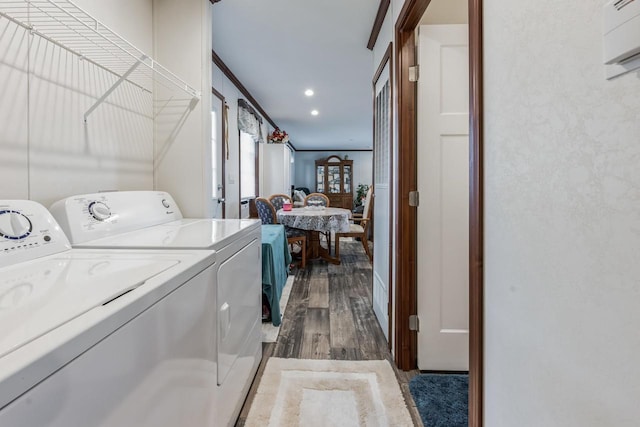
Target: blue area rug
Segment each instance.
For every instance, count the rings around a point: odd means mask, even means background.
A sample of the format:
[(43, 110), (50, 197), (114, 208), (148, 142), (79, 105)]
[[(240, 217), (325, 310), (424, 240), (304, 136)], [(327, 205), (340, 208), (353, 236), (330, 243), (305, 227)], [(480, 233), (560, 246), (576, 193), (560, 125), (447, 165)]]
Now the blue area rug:
[(419, 413), (425, 427), (468, 427), (468, 375), (458, 374), (420, 374), (411, 379), (409, 387)]

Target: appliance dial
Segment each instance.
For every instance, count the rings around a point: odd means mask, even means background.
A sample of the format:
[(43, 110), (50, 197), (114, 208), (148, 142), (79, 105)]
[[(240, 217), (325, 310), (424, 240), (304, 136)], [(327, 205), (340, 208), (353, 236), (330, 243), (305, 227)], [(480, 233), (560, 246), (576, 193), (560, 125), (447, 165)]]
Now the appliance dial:
[(0, 212), (0, 236), (12, 240), (20, 240), (26, 238), (32, 232), (32, 223), (26, 216), (17, 211), (5, 210)]
[(93, 218), (99, 221), (104, 221), (111, 217), (111, 213), (110, 209), (106, 204), (102, 202), (93, 202), (89, 205), (88, 209)]

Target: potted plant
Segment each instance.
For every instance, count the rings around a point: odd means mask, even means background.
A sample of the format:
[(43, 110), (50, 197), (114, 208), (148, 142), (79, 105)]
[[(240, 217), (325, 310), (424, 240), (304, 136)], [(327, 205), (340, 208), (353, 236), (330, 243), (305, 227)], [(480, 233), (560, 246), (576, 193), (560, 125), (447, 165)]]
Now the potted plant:
[(363, 206), (366, 195), (369, 188), (369, 185), (365, 184), (358, 184), (357, 188), (356, 189), (356, 195), (354, 203), (355, 208), (356, 207), (355, 211), (359, 211), (358, 210), (357, 208)]

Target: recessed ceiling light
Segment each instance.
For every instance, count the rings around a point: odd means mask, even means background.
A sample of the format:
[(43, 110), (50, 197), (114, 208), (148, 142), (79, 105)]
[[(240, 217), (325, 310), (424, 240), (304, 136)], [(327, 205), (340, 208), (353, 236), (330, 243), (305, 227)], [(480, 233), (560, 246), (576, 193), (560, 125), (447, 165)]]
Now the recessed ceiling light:
[(319, 111), (317, 110), (312, 110), (311, 113), (312, 115), (317, 116), (319, 113)]
[(310, 97), (314, 95), (314, 91), (312, 89), (308, 89), (304, 92), (306, 96)]

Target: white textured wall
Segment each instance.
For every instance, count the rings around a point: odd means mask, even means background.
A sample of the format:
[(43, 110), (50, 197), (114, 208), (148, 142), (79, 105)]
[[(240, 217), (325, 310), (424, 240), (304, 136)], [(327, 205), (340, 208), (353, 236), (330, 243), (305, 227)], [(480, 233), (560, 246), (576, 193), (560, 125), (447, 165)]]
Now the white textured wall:
[(0, 140), (0, 198), (7, 199), (25, 199), (29, 198), (28, 139), (28, 56), (29, 35), (27, 31), (4, 19), (0, 19), (0, 76)]
[(144, 52), (151, 55), (153, 49), (152, 28), (152, 13), (153, 9), (152, 0), (73, 0), (74, 3), (95, 17), (112, 30)]
[(391, 0), (391, 2), (389, 10), (387, 14), (392, 16), (392, 22), (395, 24), (399, 16), (403, 6), (405, 2), (405, 0)]
[[(60, 198), (74, 194), (110, 189), (152, 189), (152, 105), (150, 95), (141, 93), (125, 83), (117, 90), (91, 115), (87, 124), (83, 124), (83, 114), (93, 103), (115, 80), (114, 76), (87, 63), (36, 36), (29, 35), (23, 30), (5, 20), (0, 20), (0, 83), (2, 90), (0, 101), (0, 197), (31, 199), (47, 205)], [(77, 5), (83, 8), (145, 52), (150, 52), (152, 44), (152, 0), (114, 1), (107, 6), (95, 0), (77, 0)]]
[(157, 60), (193, 87), (201, 91), (203, 97), (198, 101), (192, 100), (185, 92), (169, 91), (156, 85), (155, 156), (155, 188), (172, 194), (185, 217), (212, 217), (214, 208), (211, 201), (211, 110), (211, 32), (210, 23), (211, 3), (205, 0), (154, 0), (154, 54)]
[(532, 1), (516, 0), (485, 0), (485, 321), (485, 425), (493, 427), (531, 426), (562, 427), (636, 426), (640, 417), (640, 340), (638, 332), (640, 320), (640, 75), (636, 72), (608, 82), (603, 78), (601, 23), (602, 0)]
[(391, 5), (383, 23), (375, 45), (373, 49), (372, 79), (373, 81), (373, 76), (381, 62), (384, 55), (391, 41), (394, 40), (395, 34), (395, 25), (393, 20), (392, 22), (391, 11)]

